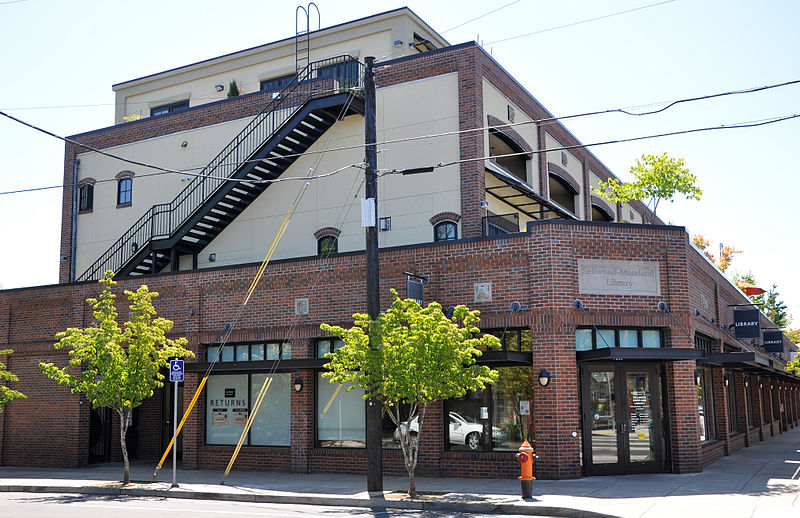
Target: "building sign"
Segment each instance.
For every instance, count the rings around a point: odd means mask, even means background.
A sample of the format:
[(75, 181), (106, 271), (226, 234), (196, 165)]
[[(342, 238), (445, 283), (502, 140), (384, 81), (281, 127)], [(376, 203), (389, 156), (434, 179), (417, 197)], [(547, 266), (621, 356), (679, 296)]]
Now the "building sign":
[(733, 311), (734, 323), (734, 334), (737, 339), (748, 339), (759, 338), (761, 334), (760, 323), (760, 311), (757, 309), (736, 309)]
[(416, 280), (408, 279), (407, 282), (407, 298), (414, 300), (421, 306), (424, 306), (424, 288), (422, 282)]
[(659, 266), (658, 262), (597, 260), (578, 259), (578, 276), (579, 292), (587, 294), (616, 295), (646, 295), (657, 296), (661, 295)]
[(776, 353), (780, 353), (784, 352), (783, 339), (783, 333), (780, 331), (765, 331), (763, 334), (763, 340), (764, 348), (766, 352)]

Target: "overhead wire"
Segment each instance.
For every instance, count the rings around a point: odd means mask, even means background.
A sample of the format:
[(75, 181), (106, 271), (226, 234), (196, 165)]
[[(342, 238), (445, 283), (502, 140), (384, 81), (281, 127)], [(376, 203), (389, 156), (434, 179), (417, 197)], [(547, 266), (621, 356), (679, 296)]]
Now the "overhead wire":
[(485, 43), (484, 45), (490, 45), (505, 42), (530, 36), (540, 34), (587, 23), (617, 16), (658, 6), (673, 2), (676, 0), (665, 0), (663, 1), (638, 7), (591, 18), (543, 29), (524, 34), (501, 39)]
[[(532, 124), (554, 124), (558, 121), (562, 121), (577, 118), (616, 113), (637, 117), (661, 113), (677, 105), (729, 96), (755, 93), (793, 85), (800, 84), (800, 79), (778, 83), (679, 99), (669, 102), (661, 108), (639, 112), (630, 111), (630, 108), (617, 108), (584, 112), (557, 117), (553, 116), (499, 125), (492, 125), (385, 140), (375, 144), (384, 145), (484, 131), (495, 129), (511, 128)], [(139, 175), (139, 177), (156, 176), (166, 174), (177, 174), (194, 177), (209, 177), (205, 175), (191, 172), (197, 170), (203, 170), (207, 166), (177, 169), (171, 169), (124, 158), (66, 138), (0, 111), (0, 114), (21, 124), (61, 140), (72, 143), (111, 158), (158, 170), (159, 172)], [(293, 177), (261, 180), (235, 179), (221, 179), (219, 180), (252, 183), (275, 183), (285, 181), (306, 180), (302, 177)], [(74, 186), (70, 184), (57, 185), (0, 192), (0, 195), (14, 194)], [(299, 153), (281, 155), (284, 159), (322, 153), (321, 149)], [(335, 152), (362, 148), (364, 145), (350, 145), (328, 149), (324, 152)], [(107, 179), (94, 182), (117, 181), (116, 179)], [(257, 162), (261, 159), (252, 159), (245, 162)], [(226, 162), (219, 165), (231, 165)]]
[(472, 22), (485, 17), (517, 3), (521, 0), (515, 0), (511, 2), (480, 15), (443, 31), (440, 33), (443, 34), (449, 32), (457, 28), (459, 28)]
[[(470, 162), (525, 155), (546, 153), (550, 152), (593, 147), (671, 136), (719, 130), (748, 128), (764, 126), (800, 117), (800, 113), (753, 121), (708, 127), (697, 128), (619, 139), (603, 141), (587, 144), (577, 144), (544, 149), (468, 158), (416, 167), (417, 168), (440, 168)], [(380, 171), (382, 176), (389, 174), (402, 174), (403, 169), (385, 169)]]

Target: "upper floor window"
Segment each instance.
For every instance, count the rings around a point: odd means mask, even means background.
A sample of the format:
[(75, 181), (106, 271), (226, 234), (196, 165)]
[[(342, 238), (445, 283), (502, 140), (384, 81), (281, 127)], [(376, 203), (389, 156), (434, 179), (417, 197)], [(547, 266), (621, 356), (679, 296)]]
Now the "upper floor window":
[(155, 107), (150, 109), (150, 117), (158, 116), (176, 112), (183, 111), (189, 108), (189, 99)]
[(451, 221), (443, 221), (434, 226), (434, 242), (453, 241), (457, 239), (457, 225)]
[(118, 179), (117, 194), (117, 206), (126, 205), (130, 205), (132, 202), (132, 178), (129, 176), (124, 176)]
[(260, 91), (277, 91), (281, 90), (291, 83), (294, 78), (295, 78), (295, 74), (289, 74), (287, 75), (281, 76), (263, 80), (260, 83)]
[(318, 239), (317, 245), (317, 251), (319, 256), (335, 254), (338, 252), (338, 237), (331, 235), (327, 235)]
[(93, 206), (93, 197), (94, 185), (91, 183), (83, 183), (79, 188), (79, 202), (78, 207), (79, 211), (88, 211), (92, 210)]

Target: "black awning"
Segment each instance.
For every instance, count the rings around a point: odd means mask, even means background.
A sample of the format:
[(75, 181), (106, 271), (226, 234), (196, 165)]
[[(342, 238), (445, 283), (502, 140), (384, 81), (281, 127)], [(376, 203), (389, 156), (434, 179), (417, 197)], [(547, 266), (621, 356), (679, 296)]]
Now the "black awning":
[(764, 358), (753, 352), (736, 352), (732, 353), (715, 353), (709, 354), (698, 362), (709, 365), (721, 367), (745, 369), (760, 369), (772, 367), (772, 361)]
[(487, 365), (492, 367), (503, 366), (532, 366), (532, 352), (504, 351), (485, 351), (477, 360), (477, 364), (482, 365)]
[[(282, 372), (300, 369), (317, 369), (322, 367), (329, 360), (322, 358), (318, 359), (287, 359), (279, 360), (249, 361), (217, 362), (214, 367), (213, 372), (218, 373), (259, 372), (270, 371), (275, 368), (276, 363), (279, 363), (277, 371)], [(205, 372), (210, 364), (207, 362), (188, 362), (184, 364), (186, 372)]]
[(553, 213), (556, 217), (571, 220), (579, 220), (577, 217), (561, 206), (537, 193), (528, 185), (491, 161), (486, 164), (485, 171), (489, 173), (504, 183), (504, 185), (485, 187), (485, 190), (500, 200), (533, 219), (540, 219), (542, 214)]
[(577, 352), (577, 358), (579, 362), (596, 361), (662, 361), (695, 360), (703, 357), (704, 353), (703, 349), (689, 348), (631, 348), (613, 347)]

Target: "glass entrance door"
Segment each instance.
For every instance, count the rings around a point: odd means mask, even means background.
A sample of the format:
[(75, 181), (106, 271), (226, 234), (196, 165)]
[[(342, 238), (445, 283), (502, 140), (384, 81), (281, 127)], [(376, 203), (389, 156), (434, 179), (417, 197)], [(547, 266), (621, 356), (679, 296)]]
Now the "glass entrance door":
[(657, 472), (663, 469), (663, 444), (661, 400), (656, 366), (646, 365), (611, 364), (607, 365), (584, 365), (581, 370), (582, 376), (582, 406), (584, 433), (583, 451), (587, 474), (607, 474)]

